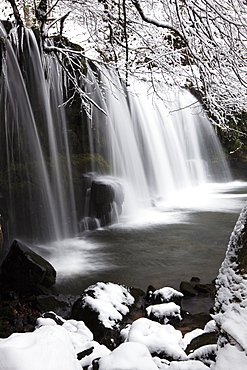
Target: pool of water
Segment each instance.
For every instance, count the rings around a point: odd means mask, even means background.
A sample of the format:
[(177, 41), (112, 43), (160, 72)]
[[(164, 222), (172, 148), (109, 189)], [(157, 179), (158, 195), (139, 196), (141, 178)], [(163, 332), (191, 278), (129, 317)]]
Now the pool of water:
[(138, 287), (144, 290), (151, 284), (157, 289), (166, 286), (171, 286), (177, 289), (182, 280), (190, 280), (193, 275), (199, 277), (203, 283), (210, 283), (217, 275), (225, 255), (230, 236), (242, 208), (247, 198), (247, 183), (236, 182), (222, 185), (216, 184), (209, 185), (205, 188), (194, 188), (189, 191), (174, 195), (173, 199), (158, 202), (154, 208), (142, 210), (137, 214), (122, 220), (117, 224), (90, 232), (84, 234), (76, 238), (63, 240), (47, 246), (37, 246), (35, 250), (49, 260), (57, 271), (57, 291), (62, 293), (79, 294), (88, 286), (99, 281), (108, 281)]

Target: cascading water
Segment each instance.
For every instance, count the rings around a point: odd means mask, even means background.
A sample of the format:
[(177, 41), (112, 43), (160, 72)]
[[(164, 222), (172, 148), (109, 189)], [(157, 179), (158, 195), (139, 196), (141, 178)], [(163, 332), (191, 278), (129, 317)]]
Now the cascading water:
[[(99, 79), (105, 86), (103, 98), (104, 103), (103, 107), (107, 113), (105, 125), (106, 142), (104, 155), (111, 167), (113, 175), (125, 180), (125, 195), (126, 199), (125, 206), (129, 206), (128, 213), (133, 212), (141, 207), (149, 207), (162, 200), (168, 200), (179, 191), (211, 182), (226, 182), (232, 179), (221, 146), (213, 129), (200, 105), (188, 91), (180, 91), (169, 90), (161, 99), (155, 98), (153, 94), (148, 95), (149, 86), (142, 82), (134, 81), (131, 85), (132, 91), (123, 91), (120, 81), (105, 70)], [(102, 93), (100, 89), (93, 89), (89, 85), (91, 93), (98, 102)], [(95, 112), (96, 116), (92, 119), (94, 125), (105, 120), (100, 112)], [(100, 149), (96, 147), (96, 152)]]
[(3, 27), (0, 28), (1, 36), (5, 41), (6, 50), (3, 50), (3, 59), (1, 75), (1, 151), (2, 189), (0, 189), (6, 200), (5, 210), (1, 210), (10, 220), (11, 235), (24, 237), (29, 236), (34, 240), (43, 238), (52, 239), (58, 239), (69, 235), (71, 231), (70, 224), (75, 225), (75, 212), (66, 120), (64, 110), (58, 106), (63, 103), (61, 70), (52, 57), (48, 56), (42, 62), (36, 40), (32, 32), (26, 29), (21, 30), (22, 42), (18, 43), (17, 36), (13, 31), (11, 35), (14, 40), (14, 49), (8, 40)]
[[(195, 100), (189, 93), (170, 92), (164, 99), (170, 102), (165, 105), (162, 101), (148, 96), (147, 84), (134, 82), (136, 93), (125, 91), (117, 78), (106, 70), (99, 76), (100, 84), (88, 66), (90, 83), (84, 88), (90, 95), (106, 112), (106, 116), (94, 107), (92, 120), (88, 120), (89, 130), (83, 130), (86, 124), (85, 115), (81, 128), (77, 122), (71, 130), (72, 117), (66, 118), (63, 93), (67, 89), (61, 66), (52, 54), (46, 55), (41, 54), (35, 38), (31, 31), (23, 30), (20, 51), (12, 30), (13, 48), (1, 25), (0, 35), (5, 41), (2, 53), (2, 62), (0, 86), (1, 142), (0, 157), (1, 169), (0, 195), (6, 199), (6, 205), (0, 204), (0, 213), (10, 220), (11, 235), (15, 237), (28, 237), (34, 241), (61, 239), (77, 234), (79, 221), (83, 215), (83, 174), (78, 162), (89, 158), (93, 163), (86, 171), (95, 171), (100, 167), (95, 165), (102, 160), (105, 174), (113, 176), (123, 182), (125, 195), (123, 215), (134, 215), (137, 209), (149, 207), (162, 200), (167, 200), (180, 190), (209, 182), (230, 181), (230, 175), (220, 146), (214, 131), (206, 117), (195, 113), (195, 108), (182, 109), (187, 106), (194, 106)], [(92, 153), (82, 145), (85, 140)], [(80, 133), (84, 132), (84, 137), (80, 139)]]

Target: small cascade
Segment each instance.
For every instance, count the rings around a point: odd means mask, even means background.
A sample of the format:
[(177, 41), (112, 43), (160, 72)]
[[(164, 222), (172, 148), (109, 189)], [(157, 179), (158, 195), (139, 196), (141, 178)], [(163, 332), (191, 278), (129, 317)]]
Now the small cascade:
[[(228, 182), (231, 178), (220, 144), (213, 129), (198, 103), (189, 92), (168, 91), (163, 95), (163, 99), (158, 99), (149, 93), (149, 86), (143, 82), (134, 81), (128, 89), (124, 88), (119, 78), (106, 69), (97, 74), (88, 67), (88, 79), (92, 81), (83, 87), (90, 96), (107, 114), (105, 115), (94, 106), (91, 120), (80, 111), (81, 107), (76, 101), (72, 113), (70, 105), (64, 105), (69, 88), (63, 70), (55, 55), (42, 53), (31, 30), (23, 29), (20, 37), (14, 29), (8, 37), (0, 24), (0, 35), (5, 41), (5, 48), (2, 52), (2, 59), (0, 75), (0, 114), (1, 118), (0, 137), (0, 212), (3, 218), (9, 222), (10, 236), (26, 238), (34, 242), (44, 240), (57, 240), (75, 236), (82, 230), (106, 225), (113, 222), (118, 222), (119, 217), (128, 217), (135, 214), (137, 210), (153, 206), (160, 200), (167, 200), (178, 191), (211, 182)], [(92, 200), (95, 185), (100, 183), (109, 200), (99, 200), (103, 193)], [(87, 172), (95, 173), (88, 177)]]

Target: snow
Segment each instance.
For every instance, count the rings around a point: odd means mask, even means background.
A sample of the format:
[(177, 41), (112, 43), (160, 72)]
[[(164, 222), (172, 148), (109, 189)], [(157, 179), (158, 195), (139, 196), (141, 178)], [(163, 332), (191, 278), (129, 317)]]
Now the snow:
[(228, 343), (218, 351), (216, 361), (216, 363), (211, 366), (210, 370), (232, 370), (234, 369), (239, 370), (243, 370), (247, 369), (247, 357), (244, 351), (243, 351), (236, 345), (232, 345)]
[(213, 318), (220, 329), (220, 334), (218, 342), (216, 365), (212, 365), (212, 370), (229, 370), (234, 368), (239, 369), (243, 369), (247, 368), (247, 276), (244, 270), (239, 263), (241, 260), (241, 255), (246, 254), (246, 235), (247, 213), (247, 203), (242, 211), (236, 224), (230, 239), (225, 258), (220, 269), (216, 282), (216, 287), (217, 291), (215, 304), (216, 312)]
[(170, 319), (175, 318), (179, 320), (183, 320), (180, 314), (180, 306), (179, 306), (173, 302), (168, 302), (170, 303), (165, 303), (153, 305), (151, 305), (146, 309), (148, 317), (152, 317), (153, 316), (158, 319), (159, 319), (159, 322), (163, 322), (164, 324), (169, 323)]
[(162, 301), (160, 302), (169, 302), (177, 298), (182, 298), (184, 294), (170, 287), (163, 287), (163, 288), (156, 290), (153, 292), (153, 296), (155, 299), (158, 298)]
[(197, 328), (197, 329), (192, 330), (192, 331), (185, 334), (182, 340), (182, 348), (185, 349), (186, 349), (186, 347), (190, 344), (192, 340), (198, 336), (203, 334), (205, 331), (202, 329)]
[(41, 327), (30, 333), (18, 333), (12, 334), (8, 339), (0, 339), (0, 369), (3, 370), (52, 370), (56, 369), (63, 370), (81, 370), (81, 366), (76, 357), (70, 338), (66, 329), (57, 325), (46, 326)]
[(86, 289), (85, 292), (86, 293), (93, 290), (94, 297), (87, 295), (83, 298), (83, 307), (88, 306), (92, 308), (95, 311), (99, 313), (99, 319), (103, 324), (107, 328), (113, 328), (129, 311), (128, 307), (134, 303), (134, 297), (129, 293), (128, 289), (121, 285), (110, 283), (106, 283), (100, 282)]
[(136, 342), (144, 344), (148, 348), (151, 353), (162, 353), (171, 358), (183, 360), (187, 359), (187, 356), (181, 347), (180, 342), (182, 343), (182, 333), (169, 324), (164, 325), (157, 322), (152, 321), (146, 318), (140, 318), (133, 322), (129, 330), (127, 338), (127, 342)]
[(209, 345), (205, 345), (197, 349), (188, 356), (189, 359), (194, 360), (198, 360), (202, 361), (205, 365), (209, 366), (213, 364), (214, 364), (216, 355), (216, 344), (207, 344)]
[(157, 370), (157, 367), (153, 361), (151, 356), (146, 346), (142, 344), (138, 343), (133, 343), (127, 342), (123, 343), (118, 347), (108, 356), (102, 357), (99, 361), (99, 370)]

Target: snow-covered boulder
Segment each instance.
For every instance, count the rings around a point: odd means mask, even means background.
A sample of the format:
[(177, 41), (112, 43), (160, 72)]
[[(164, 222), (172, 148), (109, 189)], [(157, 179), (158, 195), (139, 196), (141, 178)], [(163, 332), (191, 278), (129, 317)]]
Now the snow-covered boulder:
[(243, 369), (247, 368), (247, 203), (242, 211), (236, 224), (230, 239), (225, 258), (220, 269), (219, 274), (216, 280), (216, 289), (215, 314), (213, 317), (220, 329), (220, 335), (218, 341), (216, 364), (212, 366), (212, 370), (222, 370)]
[(151, 354), (163, 358), (170, 360), (183, 360), (187, 359), (187, 356), (183, 350), (181, 346), (182, 340), (182, 333), (169, 324), (163, 325), (157, 322), (152, 321), (146, 318), (140, 318), (132, 323), (129, 327), (127, 333), (125, 333), (125, 337), (127, 342), (137, 342), (143, 344), (147, 347)]
[(114, 370), (118, 369), (125, 370), (158, 370), (158, 369), (153, 360), (148, 350), (145, 345), (138, 343), (131, 343), (125, 342), (127, 343), (123, 343), (118, 347), (110, 354), (99, 359), (97, 364), (99, 370)]
[(201, 362), (196, 360), (180, 361), (174, 361), (168, 364), (162, 363), (160, 359), (154, 358), (154, 362), (155, 362), (159, 370), (209, 370), (209, 368)]
[(180, 304), (182, 297), (183, 299), (183, 294), (180, 292), (170, 287), (164, 287), (156, 290), (151, 286), (149, 286), (147, 290), (146, 297), (147, 301), (151, 303), (152, 304), (157, 304), (173, 302), (177, 304)]
[(182, 318), (180, 312), (180, 306), (179, 306), (173, 302), (168, 302), (170, 303), (165, 303), (153, 305), (151, 305), (146, 309), (147, 315), (151, 320), (158, 321), (159, 323), (166, 324), (171, 321), (178, 320), (176, 321), (182, 320)]
[(68, 331), (64, 328), (55, 324), (43, 326), (33, 332), (27, 333), (16, 333), (5, 339), (0, 339), (0, 370), (52, 370), (56, 369), (63, 370), (82, 370), (72, 344), (70, 338)]
[[(71, 318), (84, 321), (93, 333), (95, 340), (102, 344), (106, 344), (108, 348), (113, 349), (120, 343), (120, 329), (125, 326), (129, 317), (137, 308), (140, 297), (144, 297), (145, 293), (139, 289), (129, 288), (119, 284), (98, 282), (98, 283), (87, 288), (73, 306), (72, 311)], [(132, 295), (132, 291), (136, 296)]]

